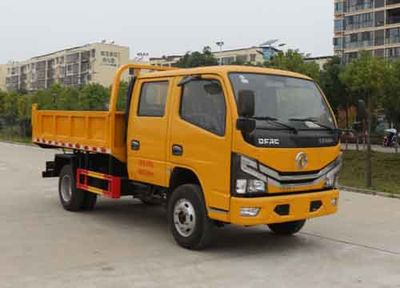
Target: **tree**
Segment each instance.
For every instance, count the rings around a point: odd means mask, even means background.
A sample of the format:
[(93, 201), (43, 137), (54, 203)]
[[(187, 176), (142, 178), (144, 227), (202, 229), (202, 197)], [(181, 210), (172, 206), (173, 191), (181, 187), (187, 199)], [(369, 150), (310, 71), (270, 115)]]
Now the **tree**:
[(7, 125), (14, 125), (17, 121), (17, 99), (18, 95), (14, 92), (10, 92), (12, 93), (7, 93), (4, 98), (4, 104), (3, 109), (4, 109), (3, 113), (3, 117)]
[(218, 61), (214, 56), (211, 51), (211, 48), (207, 46), (208, 47), (204, 47), (203, 52), (198, 52), (198, 51), (190, 53), (190, 52), (186, 53), (176, 64), (177, 67), (186, 68), (205, 66), (211, 66), (218, 65)]
[(368, 188), (372, 187), (371, 141), (370, 141), (372, 118), (372, 114), (376, 105), (382, 101), (384, 89), (388, 79), (389, 65), (382, 58), (374, 57), (369, 53), (365, 51), (361, 53), (359, 58), (352, 61), (339, 76), (342, 82), (354, 92), (361, 96), (363, 100), (367, 103), (368, 116), (366, 120), (367, 128), (367, 145), (368, 145), (366, 161), (366, 184)]
[(321, 71), (320, 82), (321, 87), (328, 99), (331, 106), (335, 109), (344, 108), (346, 112), (346, 128), (349, 128), (349, 116), (348, 114), (349, 108), (354, 102), (351, 96), (352, 94), (348, 92), (346, 85), (340, 79), (339, 75), (344, 71), (345, 67), (342, 63), (340, 57), (335, 57), (324, 65), (324, 69), (325, 70)]
[(0, 119), (3, 116), (4, 112), (4, 104), (5, 98), (7, 94), (7, 93), (1, 90), (0, 91)]
[(298, 50), (289, 50), (286, 52), (280, 52), (273, 57), (270, 61), (265, 62), (264, 66), (279, 69), (286, 70), (303, 74), (308, 76), (312, 78), (319, 83), (320, 77), (320, 69), (318, 64), (314, 62), (305, 62), (303, 55), (298, 52)]
[(400, 71), (400, 61), (394, 61), (388, 68), (387, 77), (385, 86), (384, 91), (384, 96), (382, 100), (382, 105), (385, 111), (386, 116), (389, 122), (393, 123), (395, 128), (400, 131), (400, 83), (399, 79)]
[(81, 109), (86, 110), (107, 110), (107, 106), (109, 102), (110, 93), (109, 95), (109, 89), (108, 89), (99, 84), (91, 84), (84, 86), (80, 89), (79, 98), (80, 105)]
[(30, 95), (19, 95), (17, 101), (17, 112), (18, 122), (20, 129), (20, 135), (24, 137), (29, 136), (30, 132), (31, 112), (32, 100), (32, 96)]

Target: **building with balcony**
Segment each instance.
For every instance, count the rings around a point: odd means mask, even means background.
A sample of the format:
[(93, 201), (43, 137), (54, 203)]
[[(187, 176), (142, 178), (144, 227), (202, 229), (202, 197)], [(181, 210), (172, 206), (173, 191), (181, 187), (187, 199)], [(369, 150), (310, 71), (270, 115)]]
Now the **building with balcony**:
[(335, 16), (334, 25), (334, 35), (333, 42), (335, 54), (343, 57), (344, 61), (348, 62), (358, 57), (360, 51), (365, 50), (375, 56), (390, 59), (400, 58), (400, 0), (335, 0), (334, 5), (335, 5), (334, 12)]
[(127, 47), (116, 45), (113, 42), (109, 43), (103, 41), (100, 43), (94, 43), (72, 48), (66, 49), (48, 54), (34, 57), (28, 60), (19, 62), (11, 62), (5, 66), (5, 86), (8, 90), (31, 91), (46, 89), (57, 83), (66, 86), (77, 86), (92, 83), (97, 83), (107, 87), (112, 84), (114, 74), (117, 68), (123, 64), (129, 63), (129, 48)]

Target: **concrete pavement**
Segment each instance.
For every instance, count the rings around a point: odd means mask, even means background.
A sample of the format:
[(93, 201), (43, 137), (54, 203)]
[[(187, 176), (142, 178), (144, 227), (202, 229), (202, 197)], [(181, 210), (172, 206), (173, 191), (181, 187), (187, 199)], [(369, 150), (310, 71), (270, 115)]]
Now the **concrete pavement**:
[(41, 179), (40, 174), (46, 160), (50, 160), (54, 151), (25, 146), (0, 143), (0, 287), (113, 287), (298, 287), (400, 287), (400, 200), (342, 192), (339, 214), (309, 221), (303, 231), (294, 237), (287, 238), (275, 236), (264, 227), (244, 228), (231, 226), (218, 230), (214, 245), (207, 250), (200, 252), (187, 251), (177, 246), (169, 235), (163, 207), (147, 207), (131, 199), (116, 201), (102, 199), (92, 213), (70, 213), (63, 210), (58, 202), (57, 179)]

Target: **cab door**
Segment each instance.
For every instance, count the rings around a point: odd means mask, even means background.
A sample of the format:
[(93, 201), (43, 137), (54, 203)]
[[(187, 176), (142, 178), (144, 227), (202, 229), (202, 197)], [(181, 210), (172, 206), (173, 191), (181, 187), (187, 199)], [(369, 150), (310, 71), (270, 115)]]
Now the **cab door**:
[(215, 75), (202, 75), (200, 79), (190, 81), (181, 87), (175, 86), (173, 95), (174, 101), (170, 127), (170, 136), (168, 153), (172, 168), (180, 167), (189, 169), (195, 173), (200, 180), (208, 209), (222, 211), (229, 211), (230, 183), (231, 143), (232, 125), (230, 120), (231, 114), (228, 103), (227, 91), (222, 78)]
[(170, 86), (170, 79), (164, 78), (153, 80), (139, 80), (134, 91), (130, 112), (127, 137), (128, 174), (130, 179), (136, 181), (167, 187), (166, 174), (167, 142), (168, 114)]

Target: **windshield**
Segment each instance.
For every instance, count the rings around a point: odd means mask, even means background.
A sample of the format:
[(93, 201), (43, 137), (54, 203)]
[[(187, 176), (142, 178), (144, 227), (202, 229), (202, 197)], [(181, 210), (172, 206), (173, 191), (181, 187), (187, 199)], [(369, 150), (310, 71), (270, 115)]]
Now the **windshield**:
[[(306, 80), (288, 77), (262, 74), (242, 73), (231, 73), (230, 77), (237, 101), (240, 90), (252, 90), (255, 95), (255, 118), (260, 118), (270, 117), (275, 118), (284, 123), (288, 123), (294, 125), (298, 128), (313, 129), (319, 129), (324, 126), (334, 128), (334, 121), (326, 102), (314, 82)], [(314, 123), (320, 123), (320, 126)]]

